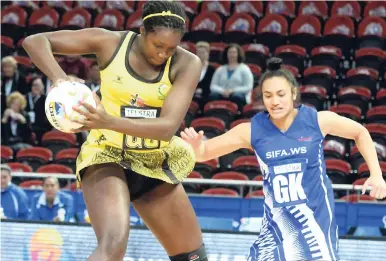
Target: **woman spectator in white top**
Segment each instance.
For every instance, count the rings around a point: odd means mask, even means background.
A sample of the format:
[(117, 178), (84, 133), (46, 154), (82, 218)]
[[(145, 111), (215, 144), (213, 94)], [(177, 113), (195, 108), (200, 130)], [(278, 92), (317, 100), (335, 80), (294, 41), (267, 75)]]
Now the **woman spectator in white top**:
[(246, 103), (246, 95), (252, 90), (254, 81), (252, 73), (250, 69), (244, 62), (244, 54), (240, 46), (236, 44), (230, 44), (224, 51), (223, 57), (224, 61), (224, 65), (220, 66), (215, 72), (212, 79), (210, 88), (211, 92), (209, 96), (209, 100), (229, 100), (236, 103), (240, 111)]

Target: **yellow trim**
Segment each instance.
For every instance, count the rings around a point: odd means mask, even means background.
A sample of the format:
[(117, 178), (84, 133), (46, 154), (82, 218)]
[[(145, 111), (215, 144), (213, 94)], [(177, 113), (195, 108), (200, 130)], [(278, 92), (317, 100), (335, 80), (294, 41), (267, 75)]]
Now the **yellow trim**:
[(162, 11), (164, 12), (152, 14), (148, 15), (147, 16), (143, 18), (143, 22), (144, 21), (149, 18), (157, 16), (172, 16), (176, 17), (180, 19), (185, 23), (185, 19), (182, 17), (176, 14), (174, 14), (170, 11)]

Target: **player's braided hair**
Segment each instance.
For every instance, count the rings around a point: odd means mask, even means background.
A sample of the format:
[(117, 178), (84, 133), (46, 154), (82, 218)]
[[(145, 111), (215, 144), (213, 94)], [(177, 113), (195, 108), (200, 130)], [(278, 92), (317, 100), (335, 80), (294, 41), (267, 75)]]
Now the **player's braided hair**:
[[(148, 1), (143, 7), (142, 15), (142, 19), (149, 15), (154, 14), (171, 11), (171, 13), (179, 16), (186, 20), (186, 15), (183, 7), (178, 2), (172, 1)], [(154, 16), (144, 20), (144, 26), (146, 31), (150, 32), (154, 31), (156, 27), (161, 27), (168, 28), (179, 31), (183, 33), (185, 32), (185, 24), (183, 20), (175, 16), (168, 16)]]

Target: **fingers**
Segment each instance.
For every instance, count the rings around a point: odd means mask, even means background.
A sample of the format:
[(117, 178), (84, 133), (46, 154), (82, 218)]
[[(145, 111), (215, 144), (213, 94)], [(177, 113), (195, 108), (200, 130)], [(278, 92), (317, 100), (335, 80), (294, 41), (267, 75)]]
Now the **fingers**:
[[(90, 118), (92, 117), (90, 112), (88, 109), (87, 111), (80, 108), (82, 107), (78, 106), (73, 106), (72, 109), (77, 112), (81, 115), (82, 115), (89, 119)], [(87, 109), (87, 106), (86, 108), (85, 103), (81, 104)], [(95, 110), (94, 108), (94, 112), (95, 114)], [(92, 108), (91, 105), (90, 107)]]
[(189, 138), (187, 134), (183, 131), (181, 131), (180, 135), (182, 139), (188, 142), (189, 142)]
[(95, 91), (93, 93), (94, 100), (95, 100), (97, 105), (101, 103), (99, 96), (97, 95)]
[(82, 79), (72, 76), (65, 76), (65, 77), (58, 79), (53, 83), (52, 87), (56, 87), (62, 82), (68, 81), (71, 82), (77, 82), (84, 83), (86, 82)]
[(61, 82), (65, 81), (65, 80), (61, 78), (61, 79), (56, 80), (52, 85), (52, 87), (57, 87)]
[(378, 199), (382, 199), (386, 197), (386, 187), (382, 186), (377, 186), (374, 190), (374, 197)]
[[(79, 104), (86, 108), (89, 113), (92, 114), (97, 113), (96, 108), (89, 104), (85, 102), (81, 101), (80, 100)], [(87, 113), (78, 106), (79, 107), (73, 107), (73, 111), (74, 110), (80, 113), (88, 118), (89, 118), (89, 116), (85, 114)], [(96, 102), (97, 107), (101, 102), (96, 92), (93, 92), (93, 97)]]
[(83, 83), (86, 82), (82, 79), (72, 76), (68, 76), (68, 79), (66, 80), (70, 81)]
[(181, 138), (182, 138), (187, 141), (189, 142), (189, 141), (193, 140), (194, 136), (189, 129), (190, 128), (185, 128), (184, 131), (181, 132)]
[(81, 106), (82, 105), (87, 109), (89, 113), (94, 114), (92, 113), (96, 113), (96, 108), (95, 108), (89, 104), (85, 102), (81, 102)]
[(197, 135), (197, 133), (194, 129), (194, 128), (191, 127), (187, 129), (188, 132), (190, 137), (194, 139), (196, 139)]
[(85, 126), (82, 127), (77, 129), (71, 129), (71, 132), (76, 133), (84, 131), (90, 130), (90, 128), (88, 128)]
[(86, 125), (87, 124), (87, 120), (86, 119), (82, 119), (78, 118), (76, 119), (72, 119), (71, 122), (77, 123), (81, 125)]
[(368, 194), (372, 197), (378, 199), (382, 199), (386, 197), (386, 189), (381, 187), (382, 186), (373, 186), (371, 189), (370, 193)]
[(368, 187), (367, 182), (367, 181), (363, 184), (362, 189), (362, 194), (365, 194), (367, 189), (367, 185)]
[(379, 199), (383, 198), (381, 197), (382, 191), (380, 187), (379, 187), (377, 187), (375, 194), (375, 198)]
[(382, 199), (386, 198), (386, 188), (384, 188), (381, 192), (380, 199)]
[(190, 142), (198, 141), (202, 140), (203, 135), (203, 131), (201, 131), (198, 133), (193, 129), (195, 128), (189, 127), (191, 128), (186, 128), (182, 131), (180, 132), (181, 138), (183, 138), (185, 141)]
[[(366, 190), (370, 190), (369, 192), (369, 196), (376, 199), (382, 199), (386, 197), (386, 184), (383, 182), (379, 183), (375, 181), (370, 180), (370, 178), (363, 184), (362, 189), (362, 194), (365, 194)], [(374, 183), (376, 184), (373, 184)]]
[(376, 187), (372, 187), (372, 188), (369, 194), (371, 197), (375, 198), (377, 191)]

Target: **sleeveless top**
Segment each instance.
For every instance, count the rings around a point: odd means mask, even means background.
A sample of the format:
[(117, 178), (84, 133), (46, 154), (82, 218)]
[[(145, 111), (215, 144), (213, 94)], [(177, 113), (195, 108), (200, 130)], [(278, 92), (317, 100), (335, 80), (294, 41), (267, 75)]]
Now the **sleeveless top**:
[(334, 196), (331, 184), (326, 172), (323, 151), (323, 143), (324, 137), (320, 130), (317, 118), (317, 111), (310, 107), (301, 105), (295, 119), (287, 131), (282, 132), (270, 121), (268, 112), (257, 113), (251, 120), (251, 143), (260, 165), (264, 178), (264, 212), (263, 225), (259, 237), (250, 249), (249, 261), (278, 260), (338, 260), (338, 229), (334, 216)]
[[(160, 112), (165, 98), (172, 86), (169, 76), (172, 57), (169, 58), (162, 68), (157, 78), (151, 80), (145, 79), (138, 75), (131, 67), (129, 63), (129, 53), (132, 45), (137, 34), (129, 31), (123, 35), (119, 44), (110, 60), (100, 73), (101, 79), (101, 101), (107, 113), (113, 116), (129, 118), (155, 118), (160, 116)], [(103, 129), (92, 129), (87, 139), (88, 142), (96, 142), (100, 145), (105, 145), (127, 150), (133, 150), (139, 152), (146, 152), (162, 148), (168, 145), (169, 141), (163, 141), (139, 138), (109, 130)]]

